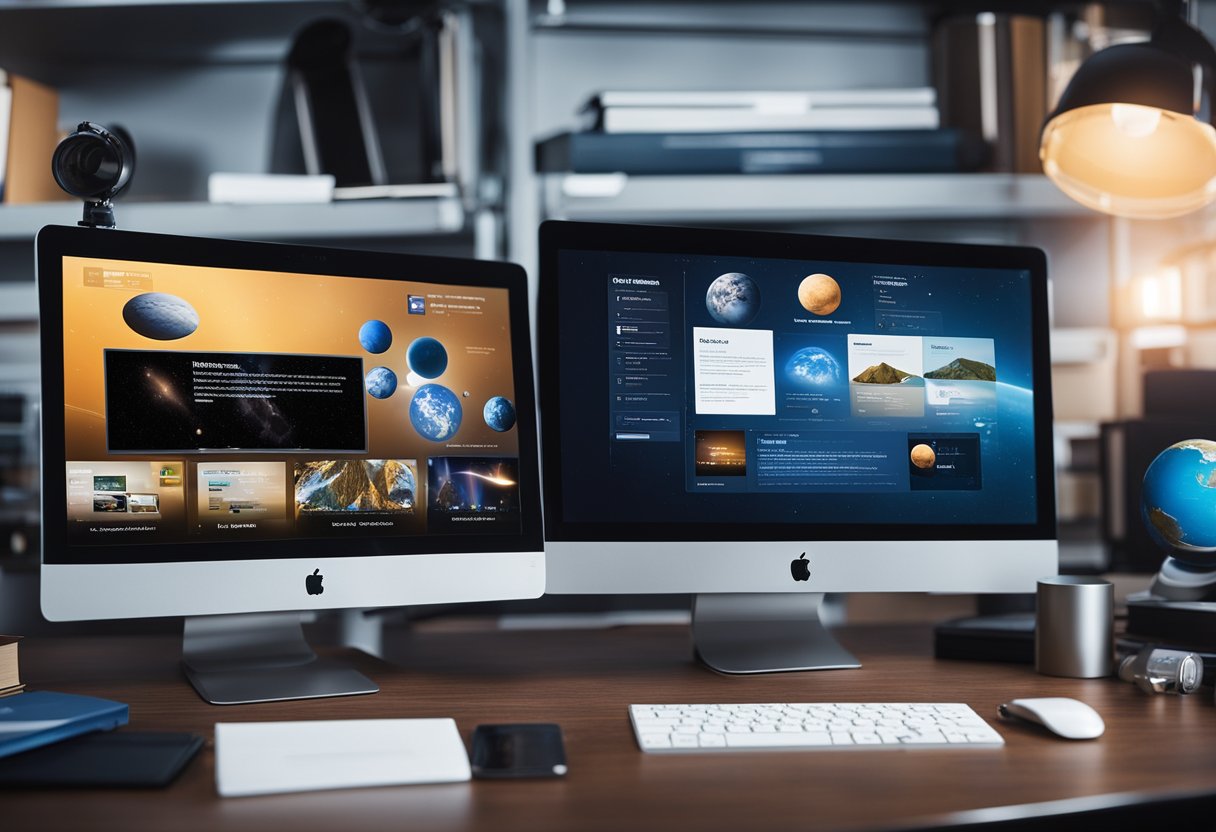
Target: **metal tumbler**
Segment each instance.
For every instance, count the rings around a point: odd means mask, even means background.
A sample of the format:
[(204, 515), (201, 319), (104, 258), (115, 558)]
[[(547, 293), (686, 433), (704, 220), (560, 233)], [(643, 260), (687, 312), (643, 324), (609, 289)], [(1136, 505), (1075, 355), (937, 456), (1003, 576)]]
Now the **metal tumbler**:
[(1081, 678), (1095, 678), (1111, 675), (1114, 658), (1113, 620), (1114, 596), (1112, 583), (1099, 578), (1082, 576), (1056, 576), (1038, 580), (1037, 588), (1037, 608), (1035, 638), (1036, 670), (1041, 674)]

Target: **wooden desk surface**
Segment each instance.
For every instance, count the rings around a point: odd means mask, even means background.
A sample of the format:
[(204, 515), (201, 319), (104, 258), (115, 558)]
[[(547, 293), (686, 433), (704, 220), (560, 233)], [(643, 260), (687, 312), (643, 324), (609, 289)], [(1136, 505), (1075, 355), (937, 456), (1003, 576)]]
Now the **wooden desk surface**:
[[(844, 628), (840, 639), (864, 661), (862, 669), (744, 677), (719, 676), (692, 663), (685, 627), (641, 627), (605, 631), (400, 633), (390, 639), (386, 651), (399, 667), (351, 651), (350, 660), (382, 685), (376, 696), (218, 708), (202, 702), (184, 680), (177, 664), (181, 642), (163, 637), (28, 639), (21, 647), (22, 675), (30, 687), (103, 696), (130, 703), (132, 729), (200, 732), (209, 744), (175, 784), (165, 790), (0, 792), (0, 814), (5, 829), (235, 829), (316, 830), (407, 829), (450, 830), (692, 829), (740, 832), (768, 828), (849, 829), (950, 822), (965, 810), (1123, 792), (1168, 793), (1211, 788), (1216, 754), (1216, 717), (1210, 692), (1190, 697), (1150, 696), (1115, 680), (1067, 680), (1038, 676), (1027, 666), (933, 660), (929, 628), (884, 626)], [(220, 800), (214, 790), (213, 724), (218, 721), (453, 716), (466, 739), (479, 722), (557, 721), (564, 731), (571, 773), (562, 780), (481, 781), (465, 784), (384, 788)], [(963, 701), (995, 723), (1008, 742), (1004, 750), (865, 750), (727, 753), (680, 756), (644, 755), (636, 747), (625, 708), (631, 702), (726, 702), (734, 701)], [(995, 719), (998, 704), (1013, 697), (1072, 696), (1092, 704), (1106, 719), (1107, 733), (1097, 741), (1069, 742)]]

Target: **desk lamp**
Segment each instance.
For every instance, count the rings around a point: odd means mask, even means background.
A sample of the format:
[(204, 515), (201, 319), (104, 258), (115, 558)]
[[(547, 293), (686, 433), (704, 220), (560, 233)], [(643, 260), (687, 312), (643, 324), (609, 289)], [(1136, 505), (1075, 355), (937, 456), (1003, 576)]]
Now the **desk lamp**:
[(1212, 102), (1216, 88), (1216, 48), (1184, 19), (1185, 3), (1180, 0), (1164, 0), (1158, 4), (1156, 21), (1149, 42), (1115, 45), (1094, 54), (1079, 67), (1044, 126), (1039, 153), (1046, 173), (1068, 196), (1089, 207), (1108, 214), (1139, 219), (1166, 219), (1194, 211), (1216, 200), (1216, 129), (1213, 125)]

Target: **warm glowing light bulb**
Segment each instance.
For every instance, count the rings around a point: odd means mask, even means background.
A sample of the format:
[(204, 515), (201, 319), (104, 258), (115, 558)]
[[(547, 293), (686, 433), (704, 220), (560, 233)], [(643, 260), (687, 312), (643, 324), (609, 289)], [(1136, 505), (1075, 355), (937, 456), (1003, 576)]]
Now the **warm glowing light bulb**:
[(1155, 133), (1160, 123), (1162, 114), (1158, 108), (1129, 104), (1112, 104), (1111, 109), (1111, 118), (1119, 132), (1130, 138), (1142, 138), (1150, 136)]
[(1072, 198), (1093, 209), (1113, 215), (1144, 219), (1160, 219), (1184, 215), (1212, 202), (1216, 195), (1216, 127), (1185, 113), (1141, 105), (1107, 103), (1078, 107), (1059, 113), (1048, 122), (1043, 132), (1040, 156), (1045, 174)]

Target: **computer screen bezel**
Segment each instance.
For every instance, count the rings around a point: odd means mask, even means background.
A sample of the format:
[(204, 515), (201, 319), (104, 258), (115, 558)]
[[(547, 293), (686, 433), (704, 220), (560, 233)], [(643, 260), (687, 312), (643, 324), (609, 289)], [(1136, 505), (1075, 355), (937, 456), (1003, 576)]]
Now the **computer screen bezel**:
[[(1052, 415), (1046, 254), (1035, 248), (841, 237), (761, 231), (549, 221), (540, 226), (537, 328), (545, 534), (547, 542), (560, 542), (861, 541), (967, 541), (1054, 540), (1056, 536), (1055, 487), (1051, 429)], [(563, 288), (586, 296), (587, 287), (562, 285), (558, 258), (563, 251), (645, 253), (849, 262), (894, 265), (929, 265), (1026, 271), (1030, 272), (1037, 520), (1026, 524), (822, 524), (750, 524), (706, 521), (701, 523), (571, 522), (564, 515), (561, 457), (559, 295)]]
[[(272, 243), (221, 240), (121, 231), (49, 226), (39, 232), (36, 242), (41, 319), (42, 379), (42, 462), (43, 562), (59, 566), (135, 564), (222, 563), (343, 556), (358, 557), (447, 555), (471, 552), (540, 552), (543, 548), (537, 456), (537, 435), (526, 276), (519, 265), (501, 262)], [(303, 274), (499, 288), (508, 290), (519, 450), (521, 528), (519, 534), (430, 534), (394, 537), (306, 538), (248, 541), (206, 541), (128, 546), (68, 544), (66, 529), (67, 506), (64, 402), (63, 257)], [(223, 546), (224, 559), (203, 557), (202, 548)]]

